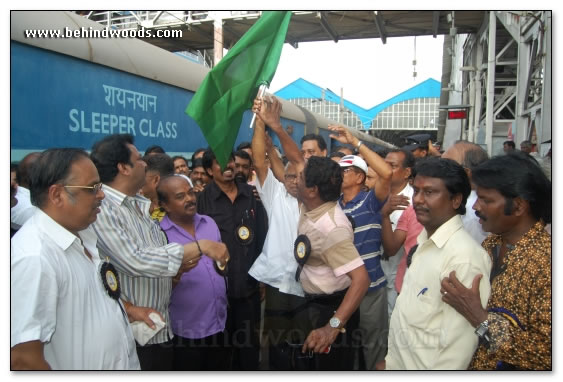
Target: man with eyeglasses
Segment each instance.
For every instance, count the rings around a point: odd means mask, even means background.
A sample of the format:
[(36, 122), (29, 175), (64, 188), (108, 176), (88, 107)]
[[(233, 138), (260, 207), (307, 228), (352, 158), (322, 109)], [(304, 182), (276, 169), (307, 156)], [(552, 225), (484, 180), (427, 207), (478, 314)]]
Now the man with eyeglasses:
[(134, 338), (125, 313), (117, 295), (110, 292), (119, 290), (119, 283), (108, 284), (107, 279), (116, 280), (117, 276), (109, 265), (100, 259), (96, 245), (96, 236), (90, 226), (97, 218), (104, 195), (96, 168), (84, 150), (64, 148), (47, 150), (38, 157), (30, 175), (30, 189), (31, 203), (39, 209), (12, 238), (11, 247), (11, 370), (38, 369), (87, 370), (118, 369), (139, 369)]
[(173, 337), (168, 310), (172, 286), (172, 278), (194, 267), (193, 259), (204, 254), (224, 264), (228, 259), (228, 252), (224, 244), (208, 240), (199, 241), (201, 249), (194, 243), (182, 245), (175, 243), (168, 244), (166, 237), (156, 222), (151, 219), (149, 213), (150, 201), (137, 194), (144, 184), (146, 164), (133, 143), (133, 136), (126, 134), (109, 136), (94, 144), (91, 157), (99, 172), (106, 197), (97, 220), (93, 226), (98, 238), (98, 247), (102, 258), (109, 257), (120, 273), (122, 288), (121, 298), (125, 301), (126, 308), (131, 320), (144, 322), (154, 330), (155, 324), (149, 315), (155, 313), (162, 318), (165, 327), (153, 335), (144, 346), (138, 345), (137, 350), (142, 370), (171, 370), (173, 357), (172, 339)]
[[(299, 338), (292, 338), (291, 334), (299, 330), (306, 334), (303, 326), (308, 320), (304, 307), (306, 302), (301, 284), (294, 279), (297, 266), (293, 253), (299, 216), (299, 207), (297, 199), (297, 182), (296, 161), (304, 162), (296, 144), (286, 145), (291, 138), (280, 123), (281, 104), (276, 100), (270, 108), (265, 108), (257, 117), (252, 144), (253, 159), (257, 177), (256, 187), (268, 215), (269, 229), (262, 252), (251, 268), (249, 274), (266, 285), (266, 298), (264, 318), (264, 334), (269, 346), (269, 370), (292, 370), (288, 355), (287, 342), (298, 342)], [(287, 150), (286, 154), (290, 160), (285, 167), (278, 156), (265, 131), (266, 124), (276, 133)], [(271, 170), (266, 161), (266, 153), (270, 157)], [(285, 182), (277, 181), (275, 172)]]

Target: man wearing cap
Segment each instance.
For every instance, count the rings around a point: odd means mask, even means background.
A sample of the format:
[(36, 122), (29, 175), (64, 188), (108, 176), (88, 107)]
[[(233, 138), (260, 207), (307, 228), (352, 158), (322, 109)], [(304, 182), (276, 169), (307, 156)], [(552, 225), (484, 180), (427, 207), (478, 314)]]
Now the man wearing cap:
[(406, 136), (407, 144), (402, 147), (403, 150), (411, 151), (413, 155), (416, 159), (421, 158), (428, 156), (428, 150), (430, 135), (426, 134), (422, 134), (418, 135), (407, 137)]
[[(354, 243), (366, 266), (371, 281), (369, 289), (360, 305), (360, 328), (362, 339), (362, 347), (366, 370), (374, 370), (377, 362), (385, 358), (387, 347), (388, 320), (386, 286), (387, 282), (381, 264), (381, 209), (384, 204), (389, 193), (392, 174), (391, 166), (382, 158), (366, 146), (347, 129), (342, 126), (328, 126), (333, 133), (330, 137), (342, 143), (353, 145), (366, 160), (354, 155), (348, 155), (342, 158), (339, 163), (342, 169), (343, 178), (342, 187), (342, 194), (339, 199), (339, 203), (345, 214), (352, 218), (354, 226)], [(378, 179), (373, 189), (365, 192), (363, 189), (368, 170), (368, 164), (376, 172)]]
[(406, 137), (407, 144), (402, 147), (403, 150), (411, 151), (413, 155), (416, 159), (420, 158), (424, 158), (430, 156), (435, 156), (439, 157), (441, 154), (433, 145), (429, 134), (417, 134)]

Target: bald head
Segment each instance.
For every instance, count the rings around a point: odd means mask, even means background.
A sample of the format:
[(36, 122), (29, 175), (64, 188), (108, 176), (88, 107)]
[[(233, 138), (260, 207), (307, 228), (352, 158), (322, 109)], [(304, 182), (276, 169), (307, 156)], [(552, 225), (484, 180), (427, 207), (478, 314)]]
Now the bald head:
[(192, 222), (197, 210), (196, 197), (189, 179), (183, 175), (178, 174), (172, 176), (166, 177), (161, 180), (157, 188), (157, 193), (161, 207), (165, 210), (168, 216), (172, 221), (177, 223), (181, 221), (188, 222)]
[(465, 168), (471, 170), (488, 159), (488, 155), (485, 150), (478, 145), (467, 141), (458, 141), (442, 154), (442, 158), (454, 160)]
[(159, 201), (164, 203), (168, 201), (174, 190), (178, 188), (187, 185), (191, 190), (192, 186), (191, 180), (190, 182), (187, 177), (181, 176), (178, 174), (174, 174), (176, 175), (166, 176), (161, 179), (156, 189)]
[(41, 153), (39, 152), (32, 152), (24, 157), (18, 166), (17, 179), (17, 183), (22, 186), (28, 189), (30, 188), (30, 176), (31, 168), (33, 164), (39, 157)]

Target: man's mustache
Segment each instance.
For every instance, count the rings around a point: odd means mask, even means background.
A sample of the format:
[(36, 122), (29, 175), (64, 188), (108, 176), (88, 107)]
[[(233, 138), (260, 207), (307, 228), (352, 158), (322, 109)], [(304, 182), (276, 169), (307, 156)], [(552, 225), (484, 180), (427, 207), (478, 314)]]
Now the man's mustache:
[(431, 211), (427, 208), (421, 207), (422, 206), (418, 206), (414, 208), (415, 210), (415, 212), (420, 212), (418, 211), (428, 213)]
[(247, 179), (246, 175), (240, 172), (235, 174), (235, 179), (239, 179), (242, 180), (246, 182), (247, 180)]
[(475, 215), (484, 221), (487, 221), (487, 218), (483, 215), (481, 214), (477, 211), (475, 211)]

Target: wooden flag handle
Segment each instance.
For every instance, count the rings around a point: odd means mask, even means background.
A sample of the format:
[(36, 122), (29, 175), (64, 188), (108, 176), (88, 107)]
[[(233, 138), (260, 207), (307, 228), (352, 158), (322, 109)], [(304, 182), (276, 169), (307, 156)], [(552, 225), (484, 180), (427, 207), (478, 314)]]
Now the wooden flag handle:
[[(262, 98), (265, 92), (267, 86), (265, 84), (261, 84), (258, 91), (258, 97), (261, 98)], [(252, 119), (250, 123), (250, 129), (252, 129), (254, 125), (256, 117), (256, 113), (253, 113), (253, 115)]]

